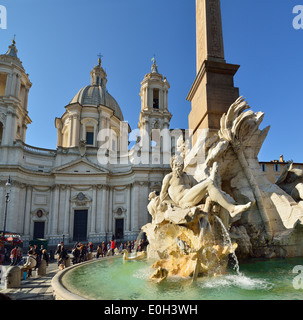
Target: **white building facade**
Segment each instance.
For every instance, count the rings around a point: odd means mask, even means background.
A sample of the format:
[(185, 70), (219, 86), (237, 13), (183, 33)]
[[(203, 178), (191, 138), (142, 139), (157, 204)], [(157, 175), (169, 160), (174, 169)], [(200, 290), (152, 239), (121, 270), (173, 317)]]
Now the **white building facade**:
[(91, 71), (91, 84), (81, 89), (66, 107), (63, 115), (55, 119), (55, 125), (57, 129), (57, 150), (42, 149), (27, 145), (25, 141), (27, 127), (31, 122), (27, 108), (28, 95), (32, 85), (18, 56), (14, 40), (7, 53), (0, 55), (0, 230), (3, 230), (5, 215), (5, 183), (10, 176), (12, 183), (6, 218), (6, 230), (22, 234), (25, 245), (34, 238), (47, 238), (51, 246), (64, 239), (67, 244), (77, 241), (90, 241), (97, 243), (110, 240), (113, 236), (124, 241), (136, 239), (142, 226), (150, 221), (147, 206), (149, 193), (155, 191), (159, 192), (164, 175), (170, 171), (169, 158), (177, 137), (168, 135), (163, 136), (163, 132), (170, 132), (169, 125), (172, 116), (168, 109), (168, 97), (169, 83), (158, 71), (155, 61), (149, 74), (145, 75), (141, 85), (141, 109), (138, 126), (140, 133), (137, 144), (129, 151), (128, 144), (128, 135), (131, 131), (116, 100), (106, 90), (107, 75), (101, 65), (101, 59)]

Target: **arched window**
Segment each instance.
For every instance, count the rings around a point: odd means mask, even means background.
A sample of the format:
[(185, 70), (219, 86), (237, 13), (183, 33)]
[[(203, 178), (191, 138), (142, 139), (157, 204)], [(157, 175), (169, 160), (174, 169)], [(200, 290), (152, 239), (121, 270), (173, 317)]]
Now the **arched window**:
[(155, 109), (159, 109), (159, 89), (153, 89), (153, 108)]

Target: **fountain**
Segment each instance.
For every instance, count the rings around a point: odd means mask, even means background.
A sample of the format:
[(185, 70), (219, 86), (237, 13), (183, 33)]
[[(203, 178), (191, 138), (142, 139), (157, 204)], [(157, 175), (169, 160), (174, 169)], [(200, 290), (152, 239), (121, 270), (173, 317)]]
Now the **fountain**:
[[(295, 294), (290, 273), (294, 264), (303, 264), (303, 248), (303, 208), (300, 193), (302, 172), (293, 171), (291, 165), (286, 168), (278, 182), (283, 188), (266, 180), (260, 169), (257, 156), (269, 128), (262, 130), (258, 128), (263, 118), (263, 113), (246, 111), (249, 107), (244, 99), (239, 98), (222, 117), (220, 130), (209, 142), (200, 140), (193, 150), (186, 150), (186, 143), (179, 140), (177, 153), (171, 160), (172, 171), (163, 180), (161, 192), (158, 196), (153, 191), (149, 196), (148, 210), (152, 217), (152, 222), (143, 226), (139, 236), (145, 233), (148, 240), (147, 259), (134, 251), (130, 257), (110, 259), (100, 262), (92, 262), (65, 270), (53, 279), (55, 295), (59, 299), (130, 299), (203, 299), (207, 298), (230, 299), (243, 298), (247, 292), (260, 299), (282, 298), (287, 299), (302, 298)], [(198, 158), (199, 147), (204, 149), (207, 144), (205, 162), (191, 161)], [(239, 259), (263, 258), (272, 259), (266, 261), (252, 260), (239, 266)], [(287, 175), (295, 175), (289, 188)], [(220, 287), (220, 294), (214, 294), (213, 289)], [(291, 196), (294, 191), (297, 197), (297, 203)], [(277, 267), (280, 273), (278, 280), (275, 271)], [(63, 293), (62, 284), (69, 293)], [(228, 261), (232, 261), (233, 266), (231, 270)], [(272, 258), (288, 258), (281, 261)]]

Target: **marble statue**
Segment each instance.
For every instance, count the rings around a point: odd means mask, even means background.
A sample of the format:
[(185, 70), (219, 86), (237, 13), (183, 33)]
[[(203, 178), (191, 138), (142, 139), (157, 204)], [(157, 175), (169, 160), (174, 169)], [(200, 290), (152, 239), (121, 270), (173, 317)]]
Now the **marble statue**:
[(213, 275), (224, 272), (227, 264), (227, 257), (236, 250), (238, 244), (227, 244), (213, 234), (214, 220), (211, 216), (216, 212), (217, 206), (221, 206), (227, 210), (232, 218), (252, 207), (252, 201), (242, 205), (237, 204), (233, 198), (221, 190), (216, 181), (220, 180), (217, 163), (213, 162), (209, 177), (199, 182), (192, 176), (184, 171), (183, 159), (185, 154), (176, 155), (171, 158), (171, 172), (164, 177), (161, 191), (158, 197), (155, 192), (150, 193), (149, 198), (148, 211), (153, 216), (152, 223), (141, 228), (146, 233), (149, 240), (148, 256), (158, 259), (153, 266), (157, 271), (149, 278), (158, 283), (162, 282), (169, 276), (179, 276), (197, 278), (199, 274)]
[(150, 193), (149, 198), (148, 210), (152, 217), (152, 221), (141, 228), (146, 234), (149, 242), (147, 257), (155, 260), (153, 266), (156, 270), (150, 279), (159, 283), (173, 276), (190, 277), (194, 280), (201, 276), (214, 276), (225, 272), (229, 257), (233, 256), (238, 262), (236, 254), (241, 258), (258, 257), (269, 258), (303, 256), (303, 170), (293, 169), (291, 164), (285, 167), (275, 185), (269, 182), (261, 170), (257, 156), (270, 128), (258, 129), (265, 115), (261, 112), (254, 113), (241, 96), (230, 107), (227, 113), (222, 116), (218, 132), (210, 136), (199, 138), (195, 145), (189, 151), (189, 143), (181, 140), (177, 141), (177, 154), (171, 158), (171, 172), (164, 177), (160, 194)]
[(218, 172), (218, 164), (214, 161), (210, 176), (204, 180), (198, 183), (192, 176), (183, 171), (184, 167), (182, 158), (177, 156), (172, 156), (171, 163), (172, 173), (166, 175), (163, 181), (160, 197), (161, 202), (167, 199), (172, 200), (175, 205), (184, 208), (192, 207), (198, 205), (204, 198), (207, 194), (213, 202), (216, 202), (229, 211), (230, 215), (234, 217), (238, 214), (250, 208), (252, 203), (250, 202), (244, 205), (235, 205), (235, 200), (231, 201), (230, 197), (227, 197), (225, 193), (220, 190), (215, 183)]

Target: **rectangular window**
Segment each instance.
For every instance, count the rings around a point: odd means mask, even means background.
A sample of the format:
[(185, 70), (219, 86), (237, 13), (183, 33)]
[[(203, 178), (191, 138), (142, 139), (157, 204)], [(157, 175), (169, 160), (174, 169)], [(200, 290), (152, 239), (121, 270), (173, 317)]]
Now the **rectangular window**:
[(92, 132), (86, 132), (86, 144), (89, 145), (94, 145), (94, 133)]
[(274, 164), (274, 171), (276, 172), (280, 172), (280, 164)]
[(266, 164), (261, 164), (261, 170), (264, 172), (266, 172)]

